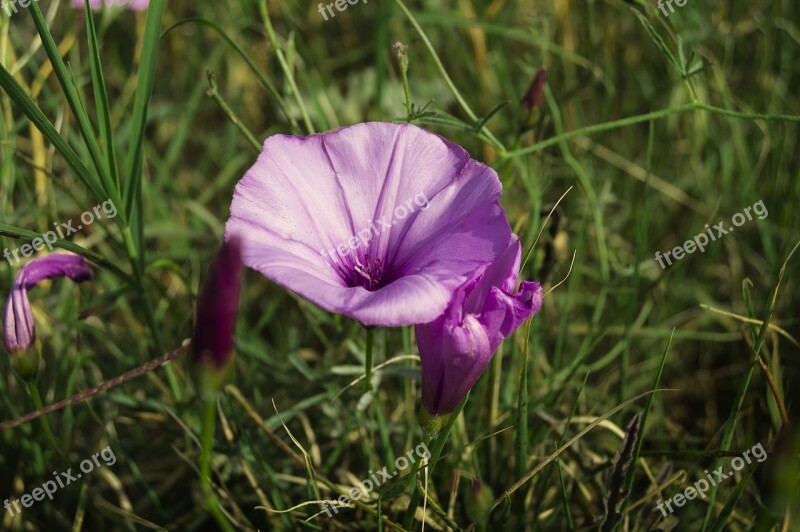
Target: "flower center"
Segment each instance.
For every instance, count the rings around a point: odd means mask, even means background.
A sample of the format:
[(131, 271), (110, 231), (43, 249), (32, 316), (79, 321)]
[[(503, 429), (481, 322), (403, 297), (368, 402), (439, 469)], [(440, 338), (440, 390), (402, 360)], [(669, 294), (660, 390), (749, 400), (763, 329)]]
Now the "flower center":
[(382, 287), (382, 281), (385, 272), (382, 261), (378, 258), (371, 260), (368, 254), (364, 256), (363, 262), (357, 257), (350, 273), (346, 280), (348, 287), (355, 287), (360, 286), (370, 291), (374, 291)]

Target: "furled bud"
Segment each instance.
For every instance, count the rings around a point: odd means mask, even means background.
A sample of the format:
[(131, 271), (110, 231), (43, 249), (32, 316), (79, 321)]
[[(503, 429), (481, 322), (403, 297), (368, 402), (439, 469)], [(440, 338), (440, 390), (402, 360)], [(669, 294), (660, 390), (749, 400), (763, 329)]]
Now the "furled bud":
[(197, 301), (195, 322), (190, 351), (190, 359), (196, 384), (202, 394), (214, 394), (229, 377), (233, 367), (234, 337), (238, 311), (242, 270), (240, 245), (238, 240), (233, 239), (222, 244), (211, 264), (206, 278), (200, 290)]
[(522, 101), (522, 105), (524, 112), (525, 121), (524, 125), (525, 129), (530, 129), (538, 122), (540, 115), (540, 109), (544, 99), (544, 88), (547, 78), (547, 71), (545, 67), (541, 67), (536, 74), (527, 91)]
[(487, 529), (488, 523), (494, 500), (494, 496), (490, 488), (477, 479), (473, 479), (470, 485), (467, 489), (465, 500), (466, 504), (466, 510), (469, 517), (476, 525), (476, 529), (482, 531)]

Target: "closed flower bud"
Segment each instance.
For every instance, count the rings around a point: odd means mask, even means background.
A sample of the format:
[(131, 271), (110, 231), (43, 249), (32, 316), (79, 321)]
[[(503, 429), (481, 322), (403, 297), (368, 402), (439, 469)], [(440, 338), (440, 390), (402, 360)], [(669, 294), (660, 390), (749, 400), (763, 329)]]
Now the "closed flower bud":
[(525, 121), (523, 125), (525, 129), (530, 129), (538, 122), (540, 115), (540, 109), (544, 99), (544, 88), (547, 78), (547, 70), (543, 66), (536, 74), (527, 91), (522, 101), (523, 114)]
[(239, 240), (233, 239), (223, 243), (213, 260), (198, 296), (194, 329), (190, 350), (190, 359), (196, 383), (202, 394), (215, 393), (229, 377), (232, 370), (234, 350), (234, 337), (239, 304), (242, 267)]
[(520, 268), (521, 246), (515, 235), (503, 254), (492, 264), (480, 270), (457, 290), (444, 314), (432, 322), (415, 327), (422, 368), (422, 403), (429, 414), (439, 415), (451, 413), (466, 396), (488, 365), (494, 353), (505, 339), (541, 308), (543, 295), (540, 283), (524, 281), (516, 288)]
[(494, 496), (491, 489), (486, 485), (477, 479), (473, 479), (470, 486), (468, 487), (465, 499), (467, 515), (476, 525), (476, 529), (482, 531), (487, 529), (488, 522), (494, 500)]

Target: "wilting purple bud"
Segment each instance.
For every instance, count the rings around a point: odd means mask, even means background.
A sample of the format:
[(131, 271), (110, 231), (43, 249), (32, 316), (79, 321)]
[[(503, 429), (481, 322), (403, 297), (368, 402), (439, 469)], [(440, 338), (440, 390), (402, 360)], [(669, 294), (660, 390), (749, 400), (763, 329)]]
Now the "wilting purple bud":
[(234, 338), (240, 294), (242, 267), (239, 240), (231, 239), (222, 245), (211, 263), (207, 276), (198, 294), (194, 332), (191, 342), (190, 356), (193, 364), (210, 369), (212, 374), (222, 374), (228, 369), (234, 350)]
[(481, 270), (457, 290), (444, 314), (432, 322), (415, 327), (422, 367), (422, 398), (424, 407), (433, 415), (442, 415), (453, 411), (466, 396), (490, 362), (493, 354), (500, 344), (541, 307), (543, 294), (539, 283), (523, 281), (515, 293), (515, 287), (519, 273), (521, 249), (518, 239), (514, 235), (507, 250), (491, 265)]
[[(78, 284), (92, 277), (92, 272), (84, 258), (78, 255), (66, 254), (53, 254), (34, 259), (22, 267), (17, 274), (13, 283), (11, 292), (5, 303), (3, 315), (3, 334), (4, 345), (11, 355), (17, 355), (28, 350), (35, 338), (35, 329), (32, 311), (28, 297), (28, 291), (42, 280), (63, 277), (68, 277)], [(29, 368), (24, 373), (35, 373), (36, 368)]]
[(547, 79), (547, 71), (545, 67), (541, 67), (535, 76), (522, 102), (523, 107), (528, 111), (537, 109), (541, 106), (544, 96), (544, 86)]

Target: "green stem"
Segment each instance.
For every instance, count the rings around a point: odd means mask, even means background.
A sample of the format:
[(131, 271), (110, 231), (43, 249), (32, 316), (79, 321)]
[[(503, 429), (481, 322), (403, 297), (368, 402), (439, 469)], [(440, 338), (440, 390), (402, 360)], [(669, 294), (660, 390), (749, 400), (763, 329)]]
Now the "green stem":
[(213, 29), (246, 63), (251, 70), (256, 76), (262, 85), (275, 100), (279, 108), (289, 121), (293, 133), (299, 132), (298, 124), (288, 109), (286, 103), (280, 93), (254, 60), (242, 49), (240, 45), (230, 38), (221, 27), (212, 21), (198, 17), (191, 17), (176, 22), (173, 24), (162, 33), (162, 38), (178, 27), (184, 24), (192, 23), (206, 26)]
[(411, 100), (409, 83), (408, 78), (408, 71), (409, 63), (407, 46), (399, 42), (398, 42), (393, 45), (393, 51), (397, 59), (399, 66), (404, 90), (406, 113), (407, 111), (407, 122), (411, 123), (414, 117), (413, 106)]
[[(451, 430), (464, 407), (468, 399), (468, 394), (455, 410), (449, 414), (449, 418), (445, 427), (441, 430), (436, 438), (430, 457), (428, 461), (429, 477), (432, 475), (433, 467), (439, 459), (450, 434)], [(413, 490), (409, 505), (404, 516), (403, 527), (407, 530), (411, 529), (421, 497), (421, 493), (415, 480)], [(414, 481), (419, 467), (416, 467), (410, 476)], [(423, 441), (426, 446), (430, 443), (431, 438), (425, 438)]]
[(210, 89), (206, 90), (206, 94), (213, 99), (229, 119), (239, 130), (254, 149), (256, 153), (260, 153), (262, 146), (242, 121), (238, 117), (220, 94), (213, 73), (209, 70), (207, 74)]
[[(55, 436), (50, 427), (46, 416), (41, 416), (39, 420), (43, 430), (45, 437), (52, 447), (60, 454), (62, 453), (61, 448)], [(27, 387), (33, 403), (35, 410), (40, 410), (44, 407), (39, 390), (35, 382), (29, 382)]]
[(290, 67), (287, 62), (281, 46), (274, 31), (266, 4), (266, 0), (260, 0), (259, 7), (269, 39), (275, 50), (276, 56), (285, 75), (291, 91), (296, 100), (308, 133), (313, 134), (315, 130), (312, 124), (305, 104), (301, 96)]
[(410, 123), (413, 118), (414, 113), (413, 108), (411, 101), (410, 90), (407, 71), (408, 67), (407, 58), (405, 58), (405, 64), (401, 66), (401, 73), (403, 84), (405, 100), (405, 105), (407, 113), (407, 122)]
[(499, 156), (509, 158), (536, 152), (569, 139), (627, 126), (693, 110), (701, 110), (734, 118), (742, 119), (796, 122), (800, 122), (800, 115), (776, 115), (733, 111), (698, 102), (691, 103), (612, 121), (593, 125), (566, 132), (524, 148), (510, 151)]
[(222, 512), (213, 490), (211, 479), (211, 458), (213, 446), (216, 420), (215, 403), (214, 399), (204, 400), (204, 407), (201, 439), (200, 472), (201, 485), (206, 505), (208, 510), (216, 520), (222, 530), (226, 532), (233, 532), (234, 530), (231, 524)]
[(519, 376), (518, 421), (517, 442), (517, 454), (516, 467), (517, 477), (523, 476), (527, 471), (528, 447), (528, 407), (527, 356), (531, 325), (530, 319), (526, 324), (525, 337), (525, 347), (522, 354), (520, 371)]
[[(425, 33), (415, 18), (405, 5), (402, 0), (395, 0), (396, 3), (404, 13), (423, 41), (443, 79), (459, 105), (474, 124), (479, 124), (479, 119), (475, 113), (463, 97), (452, 80), (449, 76), (435, 49)], [(487, 138), (498, 150), (501, 157), (507, 156), (507, 151), (504, 145), (489, 130), (482, 127), (478, 132), (483, 131)]]
[(365, 391), (369, 392), (372, 390), (371, 373), (372, 375), (373, 355), (374, 333), (374, 327), (368, 325), (366, 328), (367, 333), (365, 361)]
[[(162, 336), (156, 320), (153, 306), (145, 285), (144, 276), (139, 258), (139, 254), (129, 227), (126, 227), (123, 231), (123, 235), (133, 270), (135, 287), (140, 293), (143, 299), (145, 307), (145, 312), (148, 325), (152, 333), (156, 348), (159, 355), (165, 352)], [(180, 387), (172, 366), (165, 366), (165, 372), (173, 399), (177, 403), (181, 403), (183, 399)]]
[[(521, 478), (527, 471), (527, 467), (529, 451), (528, 406), (528, 357), (530, 332), (532, 321), (528, 320), (525, 330), (525, 343), (521, 358), (519, 374), (519, 384), (517, 418), (516, 464), (516, 477)], [(525, 515), (525, 497), (518, 497), (513, 501), (514, 507), (513, 513), (518, 516)]]

